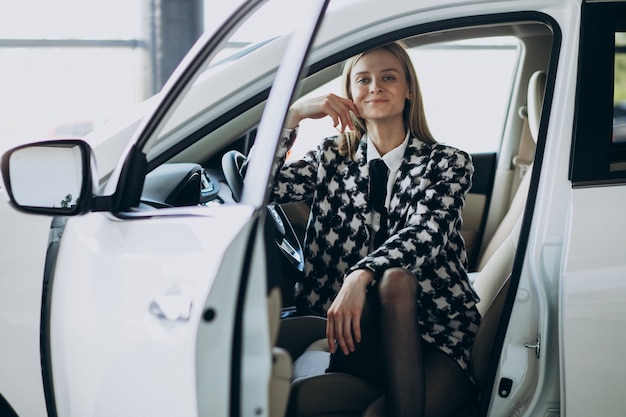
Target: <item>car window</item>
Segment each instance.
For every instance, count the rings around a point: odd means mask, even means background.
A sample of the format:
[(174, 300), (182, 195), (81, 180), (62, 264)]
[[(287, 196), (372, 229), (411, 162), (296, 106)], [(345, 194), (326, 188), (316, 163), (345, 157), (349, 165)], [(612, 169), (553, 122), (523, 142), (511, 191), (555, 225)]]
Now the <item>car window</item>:
[[(460, 148), (471, 153), (484, 153), (497, 152), (500, 146), (505, 119), (512, 88), (520, 50), (518, 40), (513, 37), (495, 37), (442, 43), (410, 48), (409, 52), (416, 68), (425, 105), (425, 111), (430, 128), (437, 141)], [(337, 133), (329, 118), (317, 120), (306, 120), (301, 123), (298, 138), (291, 151), (290, 158), (299, 158), (308, 150), (314, 148), (321, 139)], [(327, 93), (341, 94), (339, 73), (337, 78), (306, 94), (303, 98), (315, 97)]]
[(236, 28), (212, 51), (210, 56), (203, 58), (202, 66), (195, 71), (195, 79), (187, 84), (184, 91), (172, 106), (156, 131), (142, 147), (150, 163), (164, 152), (172, 149), (174, 144), (181, 148), (185, 146), (181, 141), (187, 140), (191, 134), (206, 126), (208, 122), (219, 115), (227, 115), (247, 97), (266, 93), (272, 85), (276, 70), (289, 42), (288, 36), (298, 28), (298, 23), (306, 19), (310, 3), (293, 2), (289, 0), (272, 0), (267, 2), (240, 26)]
[(626, 143), (626, 32), (616, 32), (615, 37), (614, 94), (613, 134), (613, 143)]
[(579, 87), (577, 93), (577, 113), (575, 119), (575, 134), (570, 176), (575, 186), (589, 186), (613, 183), (623, 183), (626, 177), (626, 3), (586, 3), (583, 26), (594, 29), (583, 31), (581, 42), (581, 55), (579, 71)]

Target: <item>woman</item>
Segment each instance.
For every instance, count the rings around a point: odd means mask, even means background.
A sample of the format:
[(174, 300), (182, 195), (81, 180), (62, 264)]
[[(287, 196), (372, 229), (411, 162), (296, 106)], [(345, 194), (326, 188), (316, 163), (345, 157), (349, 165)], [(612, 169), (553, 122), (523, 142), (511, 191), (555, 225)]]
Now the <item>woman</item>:
[[(376, 383), (382, 380), (384, 395), (366, 408), (366, 416), (453, 415), (474, 401), (475, 391), (468, 372), (469, 352), (481, 318), (475, 306), (478, 299), (467, 279), (467, 258), (460, 233), (461, 213), (473, 170), (469, 155), (456, 149), (436, 143), (427, 127), (417, 78), (408, 54), (400, 44), (392, 43), (355, 56), (346, 65), (342, 76), (344, 97), (329, 95), (295, 103), (287, 116), (284, 142), (279, 151), (279, 163), (283, 164), (275, 184), (273, 199), (278, 202), (311, 199), (311, 211), (305, 240), (306, 278), (295, 294), (299, 310), (327, 316), (327, 338), (332, 355), (331, 370), (355, 373)], [(298, 125), (303, 119), (330, 117), (341, 132), (339, 136), (326, 139), (301, 160), (284, 164), (285, 156), (296, 135)], [(382, 186), (370, 182), (375, 170), (369, 165), (384, 160)]]

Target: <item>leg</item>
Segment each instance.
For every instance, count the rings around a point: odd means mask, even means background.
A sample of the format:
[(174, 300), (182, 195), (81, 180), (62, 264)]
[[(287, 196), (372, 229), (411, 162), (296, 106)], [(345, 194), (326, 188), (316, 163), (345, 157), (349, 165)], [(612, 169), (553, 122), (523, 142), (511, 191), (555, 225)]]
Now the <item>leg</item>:
[(466, 409), (475, 402), (477, 395), (476, 388), (461, 368), (454, 360), (444, 353), (430, 345), (424, 344), (424, 356), (426, 399), (425, 404), (426, 413), (424, 414), (429, 417), (448, 416), (454, 416)]
[(468, 406), (475, 397), (474, 387), (457, 363), (441, 351), (422, 342), (417, 321), (417, 305), (416, 301), (417, 281), (414, 275), (404, 269), (390, 269), (384, 275), (379, 287), (380, 301), (380, 329), (382, 350), (385, 369), (385, 395), (370, 405), (364, 415), (368, 417), (379, 416), (395, 417), (406, 416), (452, 416)]
[(383, 360), (385, 367), (385, 397), (387, 416), (391, 417), (416, 416), (424, 416), (425, 407), (424, 360), (417, 319), (417, 305), (416, 301), (417, 283), (415, 276), (405, 269), (394, 268), (386, 271), (379, 285), (380, 307), (380, 330)]
[[(425, 366), (425, 416), (432, 417), (446, 417), (454, 416), (471, 405), (476, 398), (476, 389), (458, 365), (453, 360), (443, 353), (432, 347), (425, 344), (423, 346)], [(387, 411), (386, 397), (383, 396), (370, 404), (362, 417), (392, 417)], [(403, 390), (410, 394), (412, 390), (409, 386)]]

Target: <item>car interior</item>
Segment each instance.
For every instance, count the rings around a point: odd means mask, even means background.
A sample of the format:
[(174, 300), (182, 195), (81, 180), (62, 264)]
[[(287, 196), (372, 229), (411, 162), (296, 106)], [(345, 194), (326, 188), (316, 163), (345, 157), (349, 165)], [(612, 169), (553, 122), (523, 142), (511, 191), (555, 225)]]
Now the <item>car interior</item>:
[[(485, 23), (462, 22), (450, 27), (412, 33), (390, 33), (386, 41), (401, 39), (409, 49), (461, 41), (514, 36), (519, 42), (517, 67), (512, 83), (500, 145), (494, 152), (472, 154), (475, 167), (474, 181), (463, 212), (463, 233), (470, 259), (470, 278), (481, 299), (479, 309), (483, 318), (472, 354), (471, 372), (482, 392), (483, 403), (488, 400), (493, 387), (492, 381), (499, 352), (492, 350), (508, 291), (510, 279), (529, 191), (547, 76), (554, 56), (556, 37), (550, 26), (536, 16), (507, 16)], [(268, 255), (280, 258), (278, 285), (268, 293), (268, 311), (271, 318), (272, 338), (275, 342), (270, 403), (272, 416), (319, 416), (360, 415), (366, 405), (381, 394), (372, 385), (351, 375), (325, 373), (329, 355), (325, 337), (325, 321), (323, 317), (299, 316), (293, 304), (292, 290), (303, 270), (302, 242), (308, 217), (307, 201), (281, 205), (268, 205), (267, 228)], [(186, 206), (232, 205), (238, 203), (245, 185), (239, 173), (254, 141), (263, 106), (262, 102), (253, 104), (224, 123), (209, 128), (191, 144), (150, 172), (145, 179), (140, 208), (147, 210)], [(342, 62), (353, 53), (373, 47), (383, 40), (375, 39), (332, 57), (305, 75), (299, 97), (339, 77)], [(482, 404), (462, 415), (477, 415)]]

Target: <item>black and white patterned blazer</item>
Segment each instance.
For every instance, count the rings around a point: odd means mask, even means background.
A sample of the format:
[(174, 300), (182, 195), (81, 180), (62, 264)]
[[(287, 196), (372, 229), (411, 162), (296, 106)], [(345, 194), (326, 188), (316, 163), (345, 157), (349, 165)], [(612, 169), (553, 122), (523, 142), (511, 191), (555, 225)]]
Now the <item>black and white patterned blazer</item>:
[(353, 161), (339, 154), (339, 137), (327, 138), (300, 160), (284, 163), (287, 152), (293, 142), (293, 137), (282, 140), (275, 162), (281, 166), (275, 181), (272, 199), (278, 203), (311, 199), (311, 210), (305, 240), (305, 279), (296, 296), (296, 300), (314, 313), (324, 315), (341, 286), (345, 275), (355, 269), (368, 268), (377, 276), (390, 267), (401, 267), (412, 271), (418, 278), (418, 301), (427, 316), (444, 318), (447, 323), (461, 312), (474, 307), (478, 299), (467, 278), (467, 259), (463, 240), (459, 233), (462, 221), (461, 213), (466, 195), (470, 187), (473, 168), (470, 156), (463, 151), (441, 144), (427, 144), (415, 138), (410, 138), (393, 187), (388, 218), (389, 238), (376, 250), (370, 253), (371, 213), (369, 202), (369, 170), (367, 162), (367, 140), (360, 141)]

